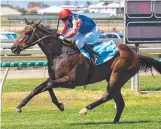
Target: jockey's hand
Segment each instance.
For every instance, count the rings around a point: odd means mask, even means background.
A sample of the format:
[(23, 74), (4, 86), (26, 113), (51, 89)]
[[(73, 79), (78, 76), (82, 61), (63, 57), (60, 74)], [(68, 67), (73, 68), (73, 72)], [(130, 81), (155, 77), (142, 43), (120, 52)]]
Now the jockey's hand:
[(56, 34), (56, 38), (63, 39), (63, 38), (62, 34)]
[(62, 34), (61, 36), (60, 34), (59, 39), (64, 40), (64, 36)]

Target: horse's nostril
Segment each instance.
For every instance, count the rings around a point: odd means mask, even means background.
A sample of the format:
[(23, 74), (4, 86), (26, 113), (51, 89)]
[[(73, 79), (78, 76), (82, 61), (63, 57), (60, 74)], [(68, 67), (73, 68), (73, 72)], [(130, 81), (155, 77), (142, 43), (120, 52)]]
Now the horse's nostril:
[(11, 50), (13, 53), (17, 51), (17, 45), (13, 45), (11, 48)]
[(15, 46), (13, 46), (12, 45), (11, 50), (13, 50), (17, 47)]

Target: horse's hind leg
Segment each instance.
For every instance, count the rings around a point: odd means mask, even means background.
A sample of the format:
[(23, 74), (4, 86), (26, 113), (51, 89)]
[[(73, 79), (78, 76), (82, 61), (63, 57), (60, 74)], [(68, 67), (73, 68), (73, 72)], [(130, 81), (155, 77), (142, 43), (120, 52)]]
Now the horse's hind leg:
[(80, 111), (80, 113), (85, 114), (90, 110), (106, 102), (111, 99), (114, 99), (116, 103), (117, 108), (117, 112), (115, 116), (114, 123), (118, 122), (122, 113), (124, 106), (124, 102), (121, 93), (121, 87), (135, 74), (138, 70), (138, 69), (137, 65), (135, 65), (131, 68), (130, 69), (131, 65), (126, 59), (119, 58), (114, 65), (110, 78), (109, 83), (107, 90), (107, 91), (103, 97), (95, 102), (89, 105)]
[(112, 95), (111, 97), (107, 91), (106, 91), (104, 95), (98, 100), (90, 104), (81, 110), (80, 111), (79, 113), (82, 114), (87, 114), (88, 110), (91, 110), (96, 107), (112, 99)]
[(111, 76), (110, 81), (108, 86), (107, 91), (103, 96), (102, 98), (91, 104), (90, 104), (84, 108), (79, 112), (82, 114), (87, 114), (88, 110), (91, 110), (96, 107), (112, 99), (114, 99), (115, 102), (117, 107), (117, 112), (115, 116), (115, 118), (113, 122), (115, 123), (119, 121), (121, 115), (125, 104), (124, 105), (124, 101), (121, 94), (121, 88), (125, 83), (128, 79), (129, 78), (123, 77), (126, 75), (122, 74), (114, 73)]
[(123, 110), (125, 106), (125, 105), (121, 92), (120, 91), (114, 95), (113, 98), (116, 104), (117, 110), (117, 111), (116, 115), (114, 119), (114, 123), (120, 122), (119, 121), (119, 120), (123, 111)]

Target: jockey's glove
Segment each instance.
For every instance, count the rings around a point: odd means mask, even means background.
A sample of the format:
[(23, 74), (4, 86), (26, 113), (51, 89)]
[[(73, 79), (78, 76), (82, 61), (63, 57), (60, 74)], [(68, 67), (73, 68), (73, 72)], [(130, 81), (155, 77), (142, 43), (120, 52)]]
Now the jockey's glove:
[(64, 40), (64, 36), (62, 34), (61, 36), (60, 34), (59, 39)]

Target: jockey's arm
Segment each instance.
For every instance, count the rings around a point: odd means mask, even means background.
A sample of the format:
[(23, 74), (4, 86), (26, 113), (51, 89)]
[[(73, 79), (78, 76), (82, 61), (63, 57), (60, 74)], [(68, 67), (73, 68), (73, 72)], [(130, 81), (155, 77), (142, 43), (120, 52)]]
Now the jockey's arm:
[(69, 29), (69, 27), (65, 25), (63, 29), (60, 33), (60, 34), (64, 36), (68, 31)]
[(77, 18), (75, 19), (74, 19), (73, 23), (73, 27), (71, 31), (68, 35), (65, 35), (65, 38), (70, 38), (77, 34), (77, 33), (79, 29), (82, 24), (82, 23), (81, 19)]

